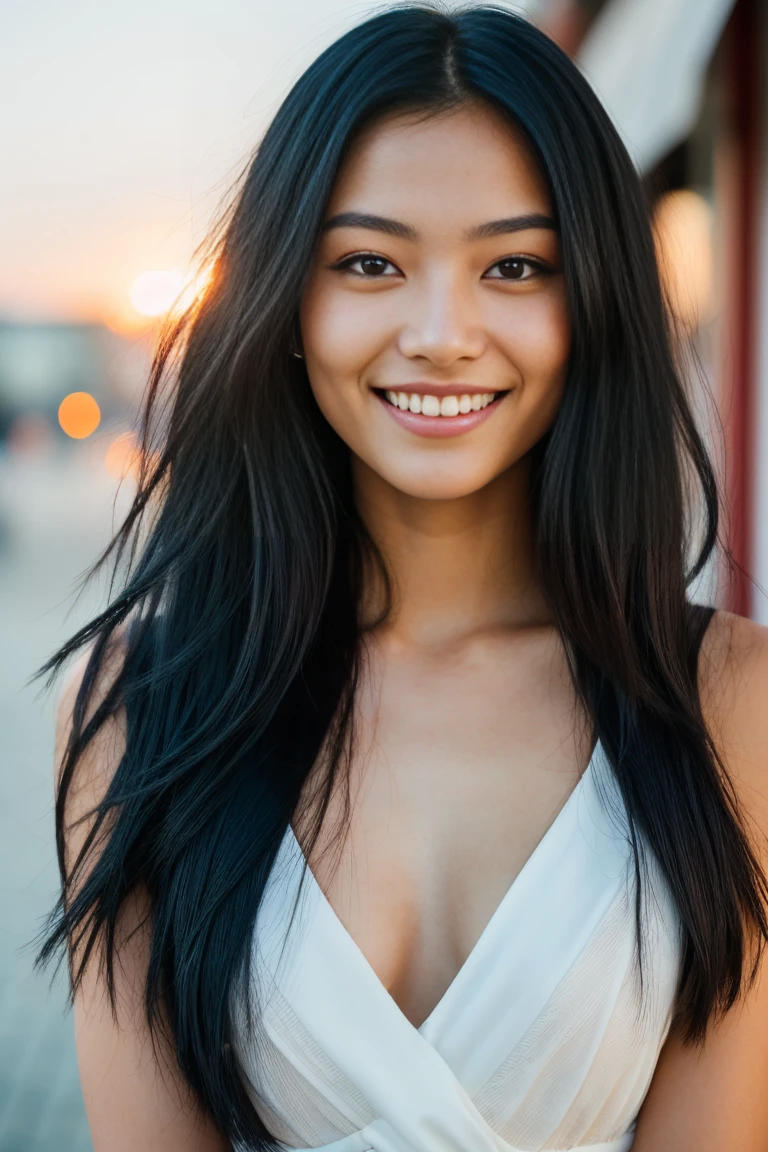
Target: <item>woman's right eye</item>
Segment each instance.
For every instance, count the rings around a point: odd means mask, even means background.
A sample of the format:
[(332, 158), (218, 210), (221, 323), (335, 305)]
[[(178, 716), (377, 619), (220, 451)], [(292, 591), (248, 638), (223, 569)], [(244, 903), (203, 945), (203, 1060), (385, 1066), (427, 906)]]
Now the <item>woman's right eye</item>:
[[(394, 264), (385, 258), (373, 253), (360, 253), (348, 257), (331, 266), (334, 270), (349, 271), (353, 275), (363, 278), (383, 278), (383, 268), (387, 266), (395, 268)], [(353, 265), (358, 264), (367, 271), (352, 271)]]

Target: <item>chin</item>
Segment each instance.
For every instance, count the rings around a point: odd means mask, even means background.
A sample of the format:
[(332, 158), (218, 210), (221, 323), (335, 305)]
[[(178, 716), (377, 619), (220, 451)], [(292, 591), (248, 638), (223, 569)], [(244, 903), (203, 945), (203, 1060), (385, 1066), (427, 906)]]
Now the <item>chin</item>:
[(401, 493), (414, 499), (447, 501), (465, 498), (481, 490), (493, 481), (494, 476), (460, 475), (450, 475), (390, 476), (386, 478), (391, 485)]

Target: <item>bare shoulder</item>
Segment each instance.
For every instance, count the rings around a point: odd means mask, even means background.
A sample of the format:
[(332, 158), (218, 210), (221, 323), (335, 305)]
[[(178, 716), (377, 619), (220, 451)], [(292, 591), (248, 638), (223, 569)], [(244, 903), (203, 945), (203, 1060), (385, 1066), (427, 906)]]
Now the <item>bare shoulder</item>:
[[(87, 825), (79, 822), (104, 796), (125, 750), (125, 717), (123, 708), (118, 708), (105, 720), (77, 760), (67, 790), (66, 802), (65, 839), (69, 861), (74, 859), (87, 833)], [(92, 641), (70, 666), (62, 680), (56, 700), (54, 771), (57, 790), (61, 786), (69, 742), (72, 734), (76, 704), (94, 648)], [(123, 667), (127, 645), (126, 629), (115, 630), (90, 690), (81, 726), (85, 727), (108, 694)]]
[[(80, 1079), (95, 1152), (131, 1152), (138, 1148), (162, 1152), (227, 1152), (232, 1146), (206, 1116), (178, 1068), (168, 1034), (164, 1030), (151, 1037), (146, 1020), (144, 996), (149, 959), (152, 909), (146, 890), (138, 885), (124, 900), (115, 921), (114, 1005), (110, 1000), (104, 977), (104, 934), (83, 972), (74, 995), (75, 1033)], [(62, 826), (68, 870), (77, 859), (95, 822), (94, 808), (103, 798), (126, 750), (126, 715), (119, 701), (75, 760), (68, 779), (62, 777), (77, 704), (93, 651), (93, 644), (83, 651), (64, 676), (57, 698), (55, 770), (58, 786), (66, 786)], [(116, 630), (89, 690), (79, 728), (88, 723), (123, 669), (127, 652), (126, 630)], [(98, 860), (103, 841), (99, 837), (88, 847), (72, 888), (76, 892)], [(77, 966), (79, 946), (71, 953)]]
[(756, 849), (761, 850), (760, 840), (768, 834), (768, 628), (742, 617), (723, 611), (716, 611), (703, 640), (699, 663), (699, 683), (704, 719), (728, 771), (746, 816), (755, 823)]
[[(62, 679), (56, 698), (56, 733), (57, 743), (68, 738), (72, 723), (74, 707), (95, 647), (95, 641), (91, 641), (83, 650), (68, 669)], [(127, 649), (127, 628), (123, 626), (115, 629), (93, 685), (85, 715), (86, 722), (92, 717), (97, 707), (104, 699), (122, 669)]]
[(716, 610), (703, 639), (699, 663), (699, 678), (702, 698), (717, 710), (718, 699), (727, 693), (731, 703), (738, 703), (743, 691), (764, 689), (768, 670), (768, 628), (744, 617), (722, 610)]
[[(760, 1152), (768, 1146), (768, 1005), (768, 950), (764, 950), (755, 984), (745, 989), (734, 1007), (709, 1027), (703, 1047), (684, 1046), (680, 1035), (671, 1031), (662, 1049), (651, 1084), (639, 1116), (633, 1152)], [(733, 787), (746, 834), (767, 879), (768, 875), (768, 628), (720, 610), (714, 614), (703, 641), (698, 666), (701, 701), (705, 722)]]

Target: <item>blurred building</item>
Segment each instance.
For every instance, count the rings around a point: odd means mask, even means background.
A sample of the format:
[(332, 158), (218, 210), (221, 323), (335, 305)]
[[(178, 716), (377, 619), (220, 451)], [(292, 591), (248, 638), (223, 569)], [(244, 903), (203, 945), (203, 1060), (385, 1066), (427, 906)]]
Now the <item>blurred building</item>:
[(571, 30), (580, 22), (565, 10), (577, 11), (582, 25), (572, 52), (612, 116), (643, 178), (652, 204), (662, 273), (686, 342), (684, 354), (696, 409), (719, 471), (724, 500), (723, 547), (699, 590), (701, 597), (768, 624), (768, 78), (768, 5), (762, 0), (612, 0), (592, 5), (553, 0), (551, 16)]
[(768, 502), (768, 364), (763, 332), (768, 324), (768, 264), (766, 242), (768, 215), (768, 138), (765, 115), (768, 93), (764, 78), (768, 51), (768, 6), (757, 0), (738, 0), (732, 7), (702, 77), (697, 118), (690, 131), (648, 174), (649, 186), (659, 208), (677, 202), (681, 238), (688, 237), (688, 299), (698, 311), (690, 325), (694, 347), (711, 388), (718, 416), (712, 447), (718, 460), (725, 499), (723, 535), (733, 561), (733, 569), (720, 568), (717, 595), (720, 604), (768, 623), (768, 600), (758, 586), (768, 588), (768, 537), (765, 530)]

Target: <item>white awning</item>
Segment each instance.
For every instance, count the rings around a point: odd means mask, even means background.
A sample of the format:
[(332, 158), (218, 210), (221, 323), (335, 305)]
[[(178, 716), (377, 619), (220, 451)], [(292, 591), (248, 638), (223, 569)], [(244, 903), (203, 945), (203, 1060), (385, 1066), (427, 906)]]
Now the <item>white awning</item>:
[(703, 77), (735, 0), (609, 0), (590, 29), (575, 59), (611, 116), (640, 172), (645, 172), (688, 135), (698, 117)]

